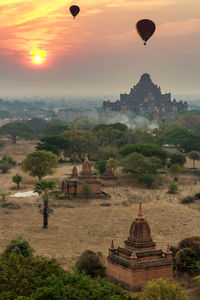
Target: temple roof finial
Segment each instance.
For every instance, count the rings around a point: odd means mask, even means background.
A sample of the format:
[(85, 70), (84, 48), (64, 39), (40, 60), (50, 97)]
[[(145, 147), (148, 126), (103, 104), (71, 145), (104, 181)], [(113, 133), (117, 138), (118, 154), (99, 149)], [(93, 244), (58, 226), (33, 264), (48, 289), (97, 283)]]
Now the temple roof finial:
[(166, 252), (167, 254), (171, 254), (170, 247), (168, 243), (167, 246)]
[(88, 161), (88, 156), (86, 152), (85, 157), (85, 161)]
[(142, 208), (142, 203), (140, 199), (138, 214), (138, 217), (143, 217)]
[(114, 241), (112, 239), (111, 245), (111, 249), (114, 249)]

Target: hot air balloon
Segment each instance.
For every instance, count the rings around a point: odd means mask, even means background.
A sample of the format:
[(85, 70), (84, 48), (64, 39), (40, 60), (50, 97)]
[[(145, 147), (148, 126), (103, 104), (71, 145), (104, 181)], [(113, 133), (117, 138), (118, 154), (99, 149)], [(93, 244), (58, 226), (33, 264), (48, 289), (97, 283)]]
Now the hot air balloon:
[(156, 27), (155, 23), (152, 21), (148, 19), (143, 19), (139, 21), (138, 21), (136, 25), (136, 28), (138, 33), (144, 42), (144, 45), (146, 45), (147, 40), (152, 36), (155, 31)]
[(78, 14), (80, 11), (80, 10), (79, 6), (74, 5), (70, 7), (70, 11), (72, 15), (74, 18), (75, 20), (75, 18)]

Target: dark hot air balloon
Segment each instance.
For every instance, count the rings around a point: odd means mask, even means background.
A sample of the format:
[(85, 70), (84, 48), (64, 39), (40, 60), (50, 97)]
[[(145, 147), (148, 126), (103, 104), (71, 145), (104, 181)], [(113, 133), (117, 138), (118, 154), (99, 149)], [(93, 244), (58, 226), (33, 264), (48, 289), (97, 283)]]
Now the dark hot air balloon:
[(144, 42), (144, 45), (146, 45), (147, 40), (152, 36), (155, 31), (156, 27), (155, 23), (152, 21), (148, 19), (143, 19), (139, 21), (138, 21), (136, 25), (136, 28), (138, 33)]
[(79, 6), (74, 5), (70, 7), (70, 11), (72, 15), (74, 18), (75, 20), (75, 18), (78, 14), (80, 11), (80, 10)]

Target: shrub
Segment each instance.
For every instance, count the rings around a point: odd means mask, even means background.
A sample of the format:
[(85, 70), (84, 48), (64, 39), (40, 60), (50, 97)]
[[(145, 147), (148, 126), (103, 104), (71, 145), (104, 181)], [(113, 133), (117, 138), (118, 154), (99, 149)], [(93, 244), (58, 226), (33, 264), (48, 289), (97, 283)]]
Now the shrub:
[(175, 176), (179, 175), (182, 170), (182, 167), (177, 163), (173, 164), (170, 166), (169, 172), (174, 176), (174, 181), (178, 181), (178, 178)]
[(103, 161), (96, 162), (95, 165), (95, 170), (97, 170), (99, 174), (102, 174), (100, 175), (104, 174), (105, 170), (106, 170), (106, 166), (107, 162), (106, 160), (101, 160)]
[(144, 300), (187, 300), (187, 298), (181, 286), (177, 283), (173, 281), (168, 281), (163, 279), (160, 279), (156, 280), (150, 281), (144, 286), (143, 291)]
[(148, 174), (144, 174), (140, 176), (139, 179), (139, 183), (145, 183), (148, 189), (150, 189), (155, 181), (156, 181), (157, 177), (154, 175)]
[(95, 281), (91, 280), (88, 276), (81, 274), (67, 272), (54, 260), (32, 255), (27, 257), (13, 253), (10, 255), (0, 255), (0, 270), (1, 274), (0, 279), (0, 300), (7, 300), (21, 299), (26, 300), (62, 300), (76, 300), (74, 299), (83, 300), (90, 300), (97, 299), (106, 300), (110, 299), (121, 300), (137, 300), (140, 298), (130, 296), (127, 292), (123, 290), (118, 286), (109, 283), (102, 279), (99, 279)]
[(193, 237), (186, 238), (182, 240), (179, 242), (177, 247), (172, 247), (169, 249), (173, 249), (172, 254), (174, 258), (174, 270), (176, 270), (179, 274), (180, 275), (184, 273), (185, 273), (191, 276), (198, 275), (200, 275), (200, 237), (198, 236), (191, 236)]
[(12, 181), (17, 184), (17, 189), (19, 189), (20, 182), (22, 181), (22, 176), (17, 173), (12, 177)]
[(194, 251), (190, 248), (183, 248), (185, 249), (181, 249), (176, 253), (175, 260), (175, 267), (179, 274), (187, 273), (188, 274), (191, 276), (200, 274), (200, 261), (197, 260)]
[(168, 192), (172, 194), (175, 194), (177, 191), (178, 190), (178, 186), (177, 182), (170, 182), (168, 186)]
[(182, 205), (183, 204), (193, 203), (195, 200), (196, 199), (192, 196), (188, 196), (184, 198), (181, 200)]
[(12, 165), (16, 165), (16, 161), (10, 156), (6, 155), (4, 155), (1, 161), (2, 162), (6, 161), (7, 162)]
[(11, 241), (6, 248), (3, 253), (6, 255), (8, 255), (12, 253), (14, 253), (18, 255), (23, 255), (21, 256), (27, 257), (31, 256), (33, 254), (34, 250), (27, 241), (22, 238), (23, 237), (19, 237), (16, 239)]
[(194, 197), (196, 198), (194, 199), (200, 199), (200, 193), (196, 193)]
[(11, 164), (7, 161), (1, 161), (0, 164), (0, 169), (3, 174), (9, 173), (8, 172), (10, 168), (11, 170), (12, 165), (13, 164)]
[(171, 153), (170, 161), (170, 165), (175, 164), (179, 164), (182, 168), (183, 166), (186, 162), (186, 158), (184, 154), (180, 152), (176, 152), (172, 154)]
[(96, 254), (95, 252), (90, 250), (85, 250), (87, 251), (84, 251), (76, 263), (76, 267), (79, 273), (83, 273), (92, 277), (98, 277), (96, 276), (104, 277), (106, 273), (106, 268), (103, 263), (102, 258), (102, 254), (100, 253)]

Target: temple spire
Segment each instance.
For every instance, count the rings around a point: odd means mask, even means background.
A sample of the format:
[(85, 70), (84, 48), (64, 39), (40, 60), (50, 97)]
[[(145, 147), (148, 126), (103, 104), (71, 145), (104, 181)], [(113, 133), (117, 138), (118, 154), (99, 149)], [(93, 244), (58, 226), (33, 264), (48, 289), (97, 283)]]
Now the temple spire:
[(114, 249), (114, 241), (112, 239), (111, 245), (111, 249)]
[(85, 163), (87, 161), (88, 163), (88, 156), (86, 152), (85, 157)]
[(170, 247), (168, 243), (167, 246), (166, 252), (167, 254), (171, 254)]
[(140, 199), (138, 214), (138, 217), (143, 217), (142, 208), (142, 203)]

